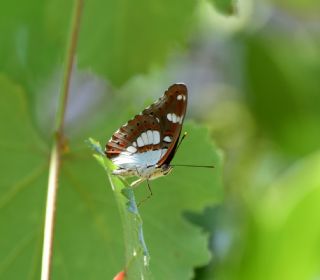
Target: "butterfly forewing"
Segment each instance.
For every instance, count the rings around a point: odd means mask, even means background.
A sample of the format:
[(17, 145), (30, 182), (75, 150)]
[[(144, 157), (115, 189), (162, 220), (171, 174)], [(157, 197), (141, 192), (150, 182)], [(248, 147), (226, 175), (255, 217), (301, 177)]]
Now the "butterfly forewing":
[(183, 122), (186, 112), (188, 97), (187, 91), (187, 87), (183, 84), (172, 84), (160, 99), (147, 108), (141, 113), (146, 114), (151, 114), (155, 116), (160, 120), (162, 139), (161, 146), (167, 149), (166, 154), (162, 157), (158, 163), (158, 165), (165, 163), (170, 163), (174, 153), (176, 146), (178, 140), (180, 135)]
[(144, 110), (141, 114), (136, 116), (114, 133), (112, 137), (106, 145), (106, 155), (117, 165), (122, 168), (126, 168), (131, 169), (140, 166), (150, 166), (155, 165), (159, 166), (165, 163), (169, 163), (172, 159), (181, 130), (182, 125), (186, 111), (187, 101), (187, 87), (183, 84), (174, 84), (165, 92), (163, 96), (150, 106)]

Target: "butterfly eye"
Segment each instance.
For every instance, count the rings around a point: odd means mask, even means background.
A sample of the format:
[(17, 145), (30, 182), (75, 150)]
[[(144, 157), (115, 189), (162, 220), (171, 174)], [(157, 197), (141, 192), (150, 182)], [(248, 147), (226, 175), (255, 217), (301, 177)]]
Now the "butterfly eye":
[(169, 174), (172, 170), (172, 166), (171, 166), (167, 164), (163, 164), (162, 169), (163, 175), (165, 175)]

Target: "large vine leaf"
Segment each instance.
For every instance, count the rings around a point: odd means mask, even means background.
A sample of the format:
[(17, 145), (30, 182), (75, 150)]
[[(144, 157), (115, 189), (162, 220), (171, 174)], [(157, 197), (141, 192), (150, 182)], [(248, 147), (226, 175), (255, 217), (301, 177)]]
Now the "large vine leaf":
[(1, 131), (0, 148), (1, 152), (0, 163), (1, 174), (0, 185), (0, 219), (1, 223), (0, 240), (0, 278), (5, 279), (35, 279), (39, 272), (39, 261), (41, 256), (42, 222), (45, 203), (45, 196), (47, 185), (48, 155), (46, 146), (36, 135), (29, 119), (27, 104), (24, 97), (25, 93), (22, 88), (8, 80), (5, 76), (0, 76), (0, 127)]
[(177, 0), (164, 0), (155, 2), (151, 2), (147, 0), (132, 1), (128, 0), (122, 1), (107, 1), (95, 0), (87, 3), (82, 28), (79, 44), (79, 62), (81, 66), (92, 66), (95, 71), (102, 74), (116, 84), (121, 84), (134, 74), (145, 72), (150, 69), (150, 67), (164, 62), (169, 50), (184, 45), (193, 23), (193, 14), (195, 10), (197, 2), (193, 0), (185, 0), (183, 3), (183, 14), (181, 8), (181, 1)]
[[(2, 38), (0, 48), (0, 71), (5, 73), (17, 82), (23, 84), (28, 94), (33, 93), (55, 69), (61, 62), (65, 47), (66, 38), (71, 14), (71, 2), (65, 1), (63, 8), (61, 8), (62, 13), (50, 9), (49, 1), (35, 0), (31, 0), (26, 2), (20, 2), (0, 1), (0, 37)], [(64, 28), (58, 30), (54, 27), (50, 26), (50, 17), (46, 14), (56, 14), (64, 24)]]
[[(3, 133), (1, 140), (1, 168), (2, 172), (1, 185), (0, 215), (2, 227), (0, 242), (0, 279), (39, 279), (44, 208), (47, 181), (48, 157), (47, 148), (34, 131), (28, 116), (29, 112), (22, 88), (2, 77), (0, 78), (1, 100), (0, 120)], [(55, 233), (53, 279), (110, 279), (119, 271), (123, 269), (124, 263), (123, 232), (117, 207), (105, 173), (95, 161), (90, 151), (84, 142), (85, 138), (71, 137), (69, 141), (69, 152), (63, 156), (63, 166), (60, 176), (57, 211), (57, 221)], [(176, 167), (173, 173), (166, 177), (152, 182), (154, 196), (142, 205), (140, 211), (144, 224), (144, 231), (151, 258), (150, 269), (154, 279), (190, 279), (195, 266), (205, 265), (211, 257), (207, 248), (208, 236), (197, 227), (191, 224), (182, 217), (185, 210), (201, 212), (205, 206), (217, 202), (221, 193), (221, 162), (216, 150), (210, 145), (205, 129), (188, 124), (189, 136), (182, 145), (175, 159), (175, 163), (215, 164), (215, 169), (186, 169)], [(112, 121), (120, 118), (111, 114), (100, 128), (104, 135), (103, 144), (112, 133), (115, 125)], [(136, 189), (137, 200), (144, 198), (147, 192), (143, 185)], [(97, 131), (97, 127), (91, 131)]]
[[(152, 2), (146, 0), (134, 1), (112, 1), (92, 0), (85, 2), (77, 56), (77, 61), (81, 67), (92, 69), (115, 84), (121, 84), (135, 74), (148, 71), (151, 66), (162, 63), (172, 49), (184, 45), (192, 25), (193, 17), (197, 2), (193, 0), (187, 0), (183, 2), (183, 14), (181, 10), (181, 1), (177, 0)], [(2, 1), (0, 5), (0, 37), (5, 38), (0, 46), (0, 70), (4, 71), (17, 81), (27, 87), (29, 94), (42, 87), (44, 83), (60, 66), (65, 52), (67, 32), (70, 24), (72, 1), (49, 1), (32, 0), (18, 5), (13, 2)]]
[[(144, 220), (146, 241), (149, 246), (151, 258), (151, 271), (159, 277), (155, 279), (189, 279), (193, 273), (193, 268), (207, 263), (209, 259), (209, 253), (206, 249), (208, 245), (207, 234), (203, 233), (200, 229), (188, 223), (181, 215), (187, 210), (201, 212), (205, 205), (211, 205), (219, 200), (221, 193), (221, 163), (218, 155), (209, 144), (207, 135), (205, 129), (189, 124), (184, 127), (189, 133), (189, 139), (185, 140), (172, 164), (186, 163), (197, 164), (215, 164), (216, 169), (204, 169), (192, 168), (187, 170), (183, 167), (176, 167), (172, 175), (152, 182), (154, 194), (151, 202), (147, 202), (141, 210), (141, 214)], [(139, 190), (145, 194), (145, 190), (141, 189)], [(153, 259), (162, 261), (152, 261)]]

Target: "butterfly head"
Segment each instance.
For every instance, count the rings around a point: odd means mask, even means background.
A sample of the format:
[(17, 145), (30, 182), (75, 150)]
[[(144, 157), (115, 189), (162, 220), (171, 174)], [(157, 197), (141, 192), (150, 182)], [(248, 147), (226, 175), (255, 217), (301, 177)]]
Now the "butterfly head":
[(167, 164), (163, 164), (160, 168), (161, 168), (163, 176), (168, 175), (173, 169), (173, 167), (172, 166)]
[(143, 177), (147, 178), (150, 180), (151, 180), (164, 176), (168, 175), (172, 170), (173, 168), (171, 165), (167, 164), (162, 164), (161, 166), (153, 167), (150, 168), (150, 170), (146, 169), (143, 170), (144, 175), (140, 173), (140, 176), (143, 175)]

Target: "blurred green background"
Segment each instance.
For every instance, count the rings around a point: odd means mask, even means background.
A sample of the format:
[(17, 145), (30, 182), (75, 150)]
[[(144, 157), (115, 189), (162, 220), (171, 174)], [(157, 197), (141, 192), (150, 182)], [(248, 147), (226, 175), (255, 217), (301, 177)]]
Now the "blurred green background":
[[(187, 178), (179, 171), (154, 183), (155, 197), (141, 210), (145, 221), (145, 235), (150, 234), (151, 257), (155, 279), (230, 279), (315, 280), (320, 278), (320, 4), (317, 0), (245, 1), (217, 0), (109, 1), (93, 0), (85, 2), (76, 59), (71, 84), (71, 93), (66, 119), (66, 132), (71, 152), (65, 157), (59, 194), (53, 279), (109, 279), (122, 269), (123, 257), (122, 231), (115, 204), (104, 173), (93, 160), (83, 141), (91, 136), (105, 143), (114, 130), (155, 99), (173, 82), (185, 82), (189, 89), (189, 103), (187, 119), (193, 123), (187, 126), (190, 135), (181, 148), (179, 160), (199, 164), (214, 161), (218, 167), (213, 175), (197, 169)], [(0, 279), (39, 279), (43, 222), (49, 157), (58, 95), (61, 84), (64, 56), (74, 1), (50, 0), (23, 1), (0, 2), (0, 123), (1, 127), (0, 192)], [(165, 188), (172, 183), (174, 188)]]

